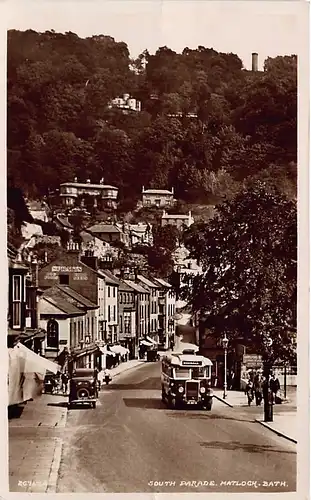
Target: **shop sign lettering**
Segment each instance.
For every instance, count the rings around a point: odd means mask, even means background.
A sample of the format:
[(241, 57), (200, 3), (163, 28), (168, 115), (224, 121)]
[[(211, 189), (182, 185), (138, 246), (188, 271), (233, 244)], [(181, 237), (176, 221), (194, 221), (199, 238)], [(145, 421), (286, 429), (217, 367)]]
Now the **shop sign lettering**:
[(74, 274), (73, 276), (73, 280), (81, 280), (85, 281), (88, 280), (88, 275), (86, 273), (82, 273), (80, 274)]
[(44, 277), (45, 280), (56, 280), (58, 279), (58, 275), (54, 272), (48, 272), (50, 273), (46, 273)]
[(82, 267), (78, 266), (52, 266), (52, 272), (64, 272), (81, 273), (82, 271)]

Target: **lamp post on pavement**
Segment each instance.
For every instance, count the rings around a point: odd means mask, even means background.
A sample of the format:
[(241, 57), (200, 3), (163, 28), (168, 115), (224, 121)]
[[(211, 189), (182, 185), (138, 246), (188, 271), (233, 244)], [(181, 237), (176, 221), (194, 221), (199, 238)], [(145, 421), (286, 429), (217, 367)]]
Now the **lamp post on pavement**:
[(224, 350), (224, 388), (223, 399), (226, 399), (227, 395), (227, 355), (228, 343), (229, 341), (225, 333), (225, 335), (222, 339), (222, 343)]
[(263, 341), (263, 344), (265, 348), (265, 352), (264, 369), (264, 377), (265, 377), (263, 390), (264, 406), (264, 422), (273, 422), (273, 394), (270, 387), (271, 367), (271, 363), (269, 362), (269, 358), (268, 349), (272, 347), (273, 341), (270, 337), (266, 337)]

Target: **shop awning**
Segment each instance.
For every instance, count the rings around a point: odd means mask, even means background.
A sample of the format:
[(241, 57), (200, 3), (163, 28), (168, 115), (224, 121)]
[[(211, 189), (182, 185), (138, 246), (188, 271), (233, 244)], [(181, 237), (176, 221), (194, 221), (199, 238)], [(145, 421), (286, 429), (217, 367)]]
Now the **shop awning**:
[(122, 356), (128, 354), (130, 350), (122, 346), (118, 345), (115, 345), (110, 347), (111, 351), (115, 352), (114, 353), (122, 355)]
[(105, 347), (100, 347), (99, 349), (102, 353), (103, 354), (113, 356), (113, 357), (116, 356), (115, 352), (111, 352), (113, 351), (107, 349), (107, 346), (103, 346)]
[(150, 347), (154, 345), (155, 344), (145, 341), (147, 340), (142, 340), (141, 342), (140, 340), (140, 345), (145, 345), (143, 346)]
[(62, 369), (59, 365), (47, 359), (40, 356), (32, 351), (22, 344), (18, 343), (15, 347), (16, 350), (18, 350), (19, 355), (25, 359), (26, 365), (30, 371), (32, 370), (36, 371), (41, 369), (43, 370), (47, 370), (55, 374)]
[(157, 345), (157, 342), (153, 340), (153, 339), (148, 336), (145, 337), (147, 341), (154, 345)]

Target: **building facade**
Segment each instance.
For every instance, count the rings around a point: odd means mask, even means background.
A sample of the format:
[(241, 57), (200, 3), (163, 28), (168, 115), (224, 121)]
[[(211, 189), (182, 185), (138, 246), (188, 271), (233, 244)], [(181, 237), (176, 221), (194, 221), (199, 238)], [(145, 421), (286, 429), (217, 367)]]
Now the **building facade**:
[(167, 225), (172, 225), (176, 227), (180, 230), (187, 228), (189, 228), (194, 222), (194, 220), (191, 214), (190, 210), (188, 214), (182, 215), (184, 214), (169, 214), (163, 210), (163, 214), (161, 219), (161, 223), (162, 227), (166, 226)]
[(123, 94), (123, 96), (122, 97), (118, 97), (114, 99), (108, 104), (108, 108), (118, 108), (122, 110), (124, 112), (129, 112), (131, 111), (136, 112), (140, 112), (141, 110), (141, 102), (135, 99), (130, 97), (130, 94)]
[(142, 285), (146, 289), (149, 291), (149, 302), (148, 306), (149, 314), (149, 329), (147, 332), (153, 341), (158, 342), (159, 318), (159, 294), (160, 286), (156, 282), (149, 279), (142, 275), (138, 275), (137, 278), (138, 283)]
[(102, 183), (96, 184), (92, 184), (89, 180), (85, 183), (80, 183), (75, 180), (74, 182), (68, 182), (60, 184), (60, 195), (62, 202), (65, 207), (69, 208), (74, 206), (79, 197), (82, 201), (83, 206), (83, 200), (86, 195), (90, 196), (94, 198), (94, 207), (96, 207), (98, 200), (105, 203), (108, 207), (116, 208), (117, 204), (118, 192), (118, 188), (110, 185), (106, 185)]
[(176, 201), (174, 198), (174, 191), (173, 187), (171, 191), (159, 189), (147, 189), (146, 191), (144, 187), (142, 189), (142, 200), (139, 205), (146, 208), (151, 207), (165, 207), (174, 206)]

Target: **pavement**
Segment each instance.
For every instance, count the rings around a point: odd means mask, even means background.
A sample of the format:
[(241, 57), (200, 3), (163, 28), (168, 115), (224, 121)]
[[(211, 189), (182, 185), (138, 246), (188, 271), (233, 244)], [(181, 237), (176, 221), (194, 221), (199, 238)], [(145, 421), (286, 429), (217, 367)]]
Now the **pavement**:
[[(67, 401), (67, 396), (62, 394), (43, 394), (42, 396), (19, 407), (19, 412), (15, 413), (15, 418), (9, 418), (9, 492), (41, 493), (56, 492), (58, 476), (63, 446), (63, 436), (68, 414)], [(140, 360), (129, 360), (110, 370), (113, 378), (144, 363)]]
[(225, 400), (223, 397), (223, 390), (218, 389), (214, 389), (214, 396), (220, 401), (228, 406), (233, 407), (250, 408), (249, 413), (252, 408), (256, 408), (256, 412), (254, 416), (255, 421), (280, 436), (296, 443), (298, 434), (297, 423), (297, 387), (288, 387), (286, 400), (282, 404), (273, 406), (273, 422), (265, 422), (263, 416), (263, 405), (257, 408), (254, 404), (250, 407), (248, 405), (246, 400), (247, 398), (243, 391), (228, 391)]

